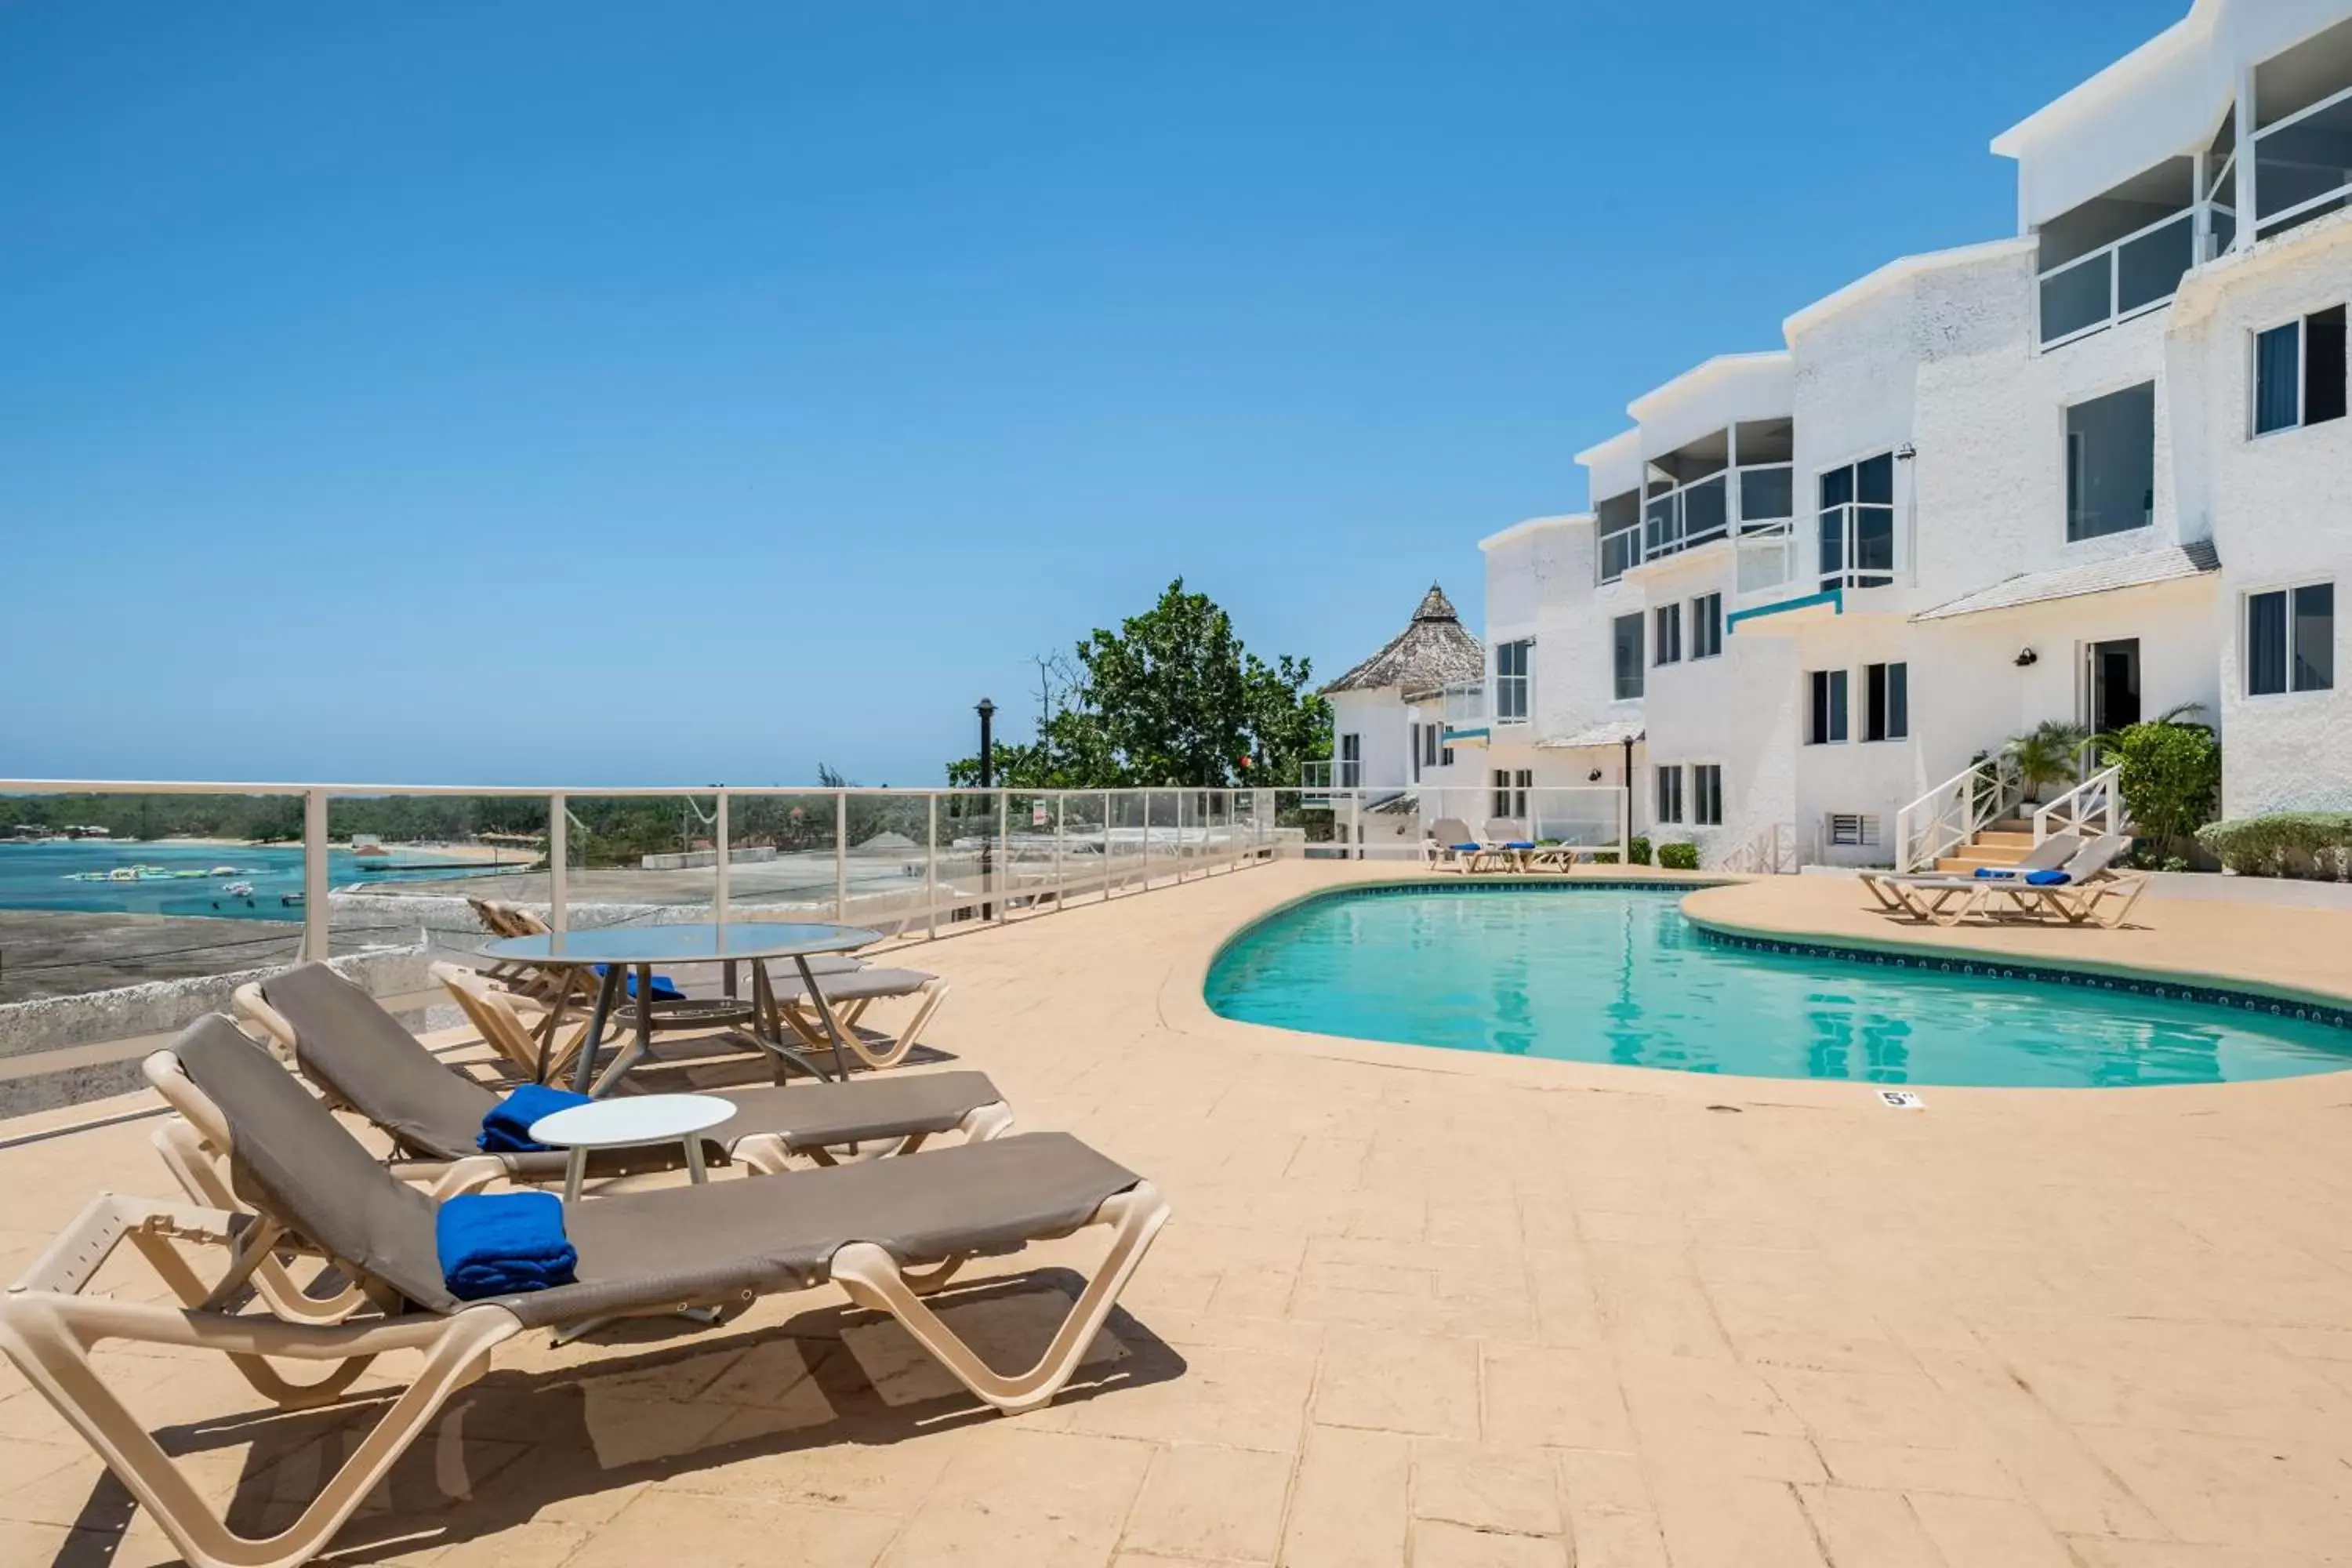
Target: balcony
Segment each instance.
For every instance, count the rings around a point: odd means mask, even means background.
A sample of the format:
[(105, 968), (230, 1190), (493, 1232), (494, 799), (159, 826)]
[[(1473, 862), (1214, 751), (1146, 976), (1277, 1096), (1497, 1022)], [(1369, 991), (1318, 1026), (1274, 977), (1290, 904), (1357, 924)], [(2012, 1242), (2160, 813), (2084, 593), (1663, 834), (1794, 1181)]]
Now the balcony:
[(1491, 738), (1485, 680), (1449, 683), (1443, 689), (1444, 725), (1443, 742), (1448, 746), (1484, 747)]
[[(2042, 272), (2038, 279), (2042, 348), (2058, 347), (2150, 312), (2170, 300), (2195, 259), (2196, 214), (2192, 208), (2166, 216), (2084, 257)], [(2229, 216), (2227, 208), (2216, 208), (2218, 215)]]
[(1639, 567), (1719, 540), (1789, 530), (1793, 514), (1793, 426), (1788, 418), (1740, 422), (1645, 463), (1645, 493), (1628, 492), (1598, 504), (1599, 580), (1605, 584)]

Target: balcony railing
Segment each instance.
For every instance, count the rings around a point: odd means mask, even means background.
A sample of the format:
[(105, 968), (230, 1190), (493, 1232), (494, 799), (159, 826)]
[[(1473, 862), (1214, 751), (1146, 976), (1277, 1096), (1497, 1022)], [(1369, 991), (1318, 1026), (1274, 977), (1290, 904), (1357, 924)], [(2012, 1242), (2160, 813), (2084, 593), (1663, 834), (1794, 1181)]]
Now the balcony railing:
[(1444, 722), (1448, 731), (1484, 727), (1488, 721), (1485, 682), (1480, 680), (1452, 683), (1445, 686), (1443, 693)]
[(1793, 466), (1790, 464), (1759, 464), (1723, 469), (1684, 486), (1653, 497), (1643, 503), (1643, 519), (1599, 539), (1601, 582), (1613, 581), (1634, 565), (1654, 561), (1737, 533), (1741, 536), (1775, 523), (1785, 525), (1792, 512)]
[(1906, 564), (1895, 506), (1880, 502), (1848, 502), (1823, 508), (1819, 514), (1817, 570), (1822, 590), (1874, 588), (1892, 585)]
[(2174, 296), (2185, 273), (2195, 264), (2196, 209), (2190, 207), (2149, 225), (2095, 251), (2039, 274), (2040, 340), (2043, 349), (2053, 348), (2127, 321), (2160, 307)]

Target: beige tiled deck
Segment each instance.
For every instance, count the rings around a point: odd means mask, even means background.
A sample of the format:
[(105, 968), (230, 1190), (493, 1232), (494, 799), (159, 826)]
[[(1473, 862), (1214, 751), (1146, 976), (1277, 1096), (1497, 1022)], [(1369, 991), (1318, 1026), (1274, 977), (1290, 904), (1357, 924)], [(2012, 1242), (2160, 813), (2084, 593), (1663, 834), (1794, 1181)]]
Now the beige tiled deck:
[[(1215, 942), (1248, 914), (1349, 871), (1293, 863), (1026, 922), (920, 950), (958, 988), (933, 1029), (937, 1044), (995, 1075), (1030, 1126), (1067, 1126), (1161, 1184), (1176, 1210), (1084, 1386), (1033, 1416), (985, 1418), (896, 1331), (821, 1291), (766, 1303), (730, 1329), (504, 1353), (341, 1540), (344, 1559), (503, 1564), (1179, 1564), (1875, 1565), (2298, 1568), (2352, 1557), (2352, 1079), (2112, 1093), (1934, 1090), (1924, 1114), (1880, 1110), (1860, 1088), (1703, 1078), (1316, 1039), (1226, 1024), (1205, 1012), (1198, 984)], [(273, 1415), (225, 1368), (108, 1352), (198, 1477), (255, 1527), (302, 1495), (357, 1423), (350, 1415)], [(0, 1373), (0, 1563), (142, 1564), (171, 1553), (37, 1397)], [(14, 1265), (96, 1186), (166, 1191), (142, 1123), (0, 1152), (0, 1242)], [(2150, 901), (2113, 951), (2190, 955), (2205, 973), (2303, 963), (2340, 990), (2352, 917), (2286, 910), (2277, 930), (2224, 906)], [(1006, 1345), (1035, 1332), (1052, 1279), (963, 1293), (952, 1310), (963, 1328)], [(1860, 889), (1792, 879), (1709, 900), (1853, 900)]]

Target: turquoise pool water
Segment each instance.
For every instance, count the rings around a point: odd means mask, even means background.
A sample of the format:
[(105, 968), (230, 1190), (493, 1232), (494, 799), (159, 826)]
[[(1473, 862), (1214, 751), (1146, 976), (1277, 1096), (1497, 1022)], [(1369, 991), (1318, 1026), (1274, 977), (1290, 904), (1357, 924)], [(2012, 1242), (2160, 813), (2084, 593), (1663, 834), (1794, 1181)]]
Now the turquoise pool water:
[(1308, 1032), (1456, 1049), (1689, 1071), (1898, 1085), (2091, 1087), (2210, 1083), (2288, 1077), (2352, 1068), (2352, 1031), (2325, 1023), (2123, 990), (1885, 966), (1839, 958), (1747, 950), (1712, 942), (1682, 918), (1675, 890), (1566, 889), (1554, 891), (1470, 888), (1324, 897), (1279, 912), (1237, 936), (1212, 966), (1205, 996), (1221, 1016)]

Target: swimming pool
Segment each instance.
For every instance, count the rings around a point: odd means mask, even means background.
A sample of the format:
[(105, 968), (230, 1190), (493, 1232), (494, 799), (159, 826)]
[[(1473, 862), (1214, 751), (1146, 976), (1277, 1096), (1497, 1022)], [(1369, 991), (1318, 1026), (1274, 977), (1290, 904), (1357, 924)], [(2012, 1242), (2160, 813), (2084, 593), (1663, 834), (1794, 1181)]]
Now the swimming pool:
[(2211, 1083), (2288, 1077), (2352, 1068), (2352, 1031), (2332, 1024), (2127, 990), (1883, 965), (1831, 955), (1750, 950), (1709, 938), (1679, 914), (1680, 889), (1586, 888), (1383, 889), (1320, 896), (1276, 912), (1230, 941), (1213, 965), (1205, 988), (1210, 1007), (1226, 1018), (1334, 1036), (1518, 1056), (1702, 1072), (1899, 1085), (2088, 1087)]

